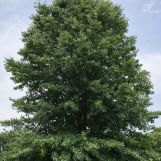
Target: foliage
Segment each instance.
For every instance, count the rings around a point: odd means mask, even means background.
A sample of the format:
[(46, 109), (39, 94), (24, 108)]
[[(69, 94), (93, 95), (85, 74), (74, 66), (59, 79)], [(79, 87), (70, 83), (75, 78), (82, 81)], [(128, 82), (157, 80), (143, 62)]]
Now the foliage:
[(23, 131), (19, 131), (15, 132), (11, 132), (7, 134), (5, 132), (4, 136), (8, 135), (9, 142), (3, 146), (4, 151), (0, 156), (2, 161), (17, 161), (119, 161), (161, 161), (161, 156), (153, 150), (149, 143), (147, 141), (147, 139), (142, 138), (142, 140), (134, 141), (135, 140), (128, 141), (128, 145), (122, 142), (110, 139), (101, 138), (89, 137), (84, 133), (80, 134), (72, 134), (68, 133), (56, 135), (38, 135), (34, 133), (31, 133)]
[(149, 135), (151, 139), (151, 143), (153, 147), (154, 150), (161, 154), (161, 128), (159, 128), (155, 129), (153, 132), (152, 131)]
[(27, 161), (74, 160), (83, 161), (104, 160), (114, 161), (118, 160), (127, 161), (155, 160), (154, 154), (157, 156), (149, 144), (148, 138), (140, 144), (145, 135), (138, 132), (150, 130), (154, 119), (158, 117), (160, 113), (148, 111), (148, 107), (151, 105), (150, 96), (153, 92), (151, 83), (149, 79), (149, 73), (141, 68), (141, 65), (136, 58), (137, 51), (135, 45), (135, 37), (127, 37), (127, 21), (122, 12), (121, 7), (113, 5), (109, 0), (55, 0), (50, 5), (44, 4), (38, 4), (36, 14), (32, 16), (32, 23), (26, 32), (23, 33), (23, 39), (24, 46), (18, 53), (21, 57), (20, 61), (12, 58), (6, 59), (6, 70), (12, 74), (11, 78), (17, 86), (14, 89), (26, 89), (26, 96), (13, 101), (13, 105), (17, 110), (25, 114), (19, 119), (12, 120), (1, 123), (6, 126), (12, 125), (14, 131), (9, 133), (10, 137), (4, 137), (6, 133), (2, 134), (2, 148), (1, 157), (8, 161), (20, 160)]

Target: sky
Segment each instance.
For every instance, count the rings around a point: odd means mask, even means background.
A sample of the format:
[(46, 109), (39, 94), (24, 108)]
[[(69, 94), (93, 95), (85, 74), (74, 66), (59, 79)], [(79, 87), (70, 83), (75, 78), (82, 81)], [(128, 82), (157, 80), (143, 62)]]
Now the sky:
[[(128, 35), (132, 35), (137, 37), (137, 43), (136, 45), (139, 50), (137, 57), (143, 65), (143, 68), (147, 70), (151, 73), (151, 80), (154, 86), (154, 94), (152, 97), (153, 106), (148, 109), (151, 110), (161, 110), (161, 0), (113, 0), (113, 3), (120, 5), (125, 10), (123, 11), (129, 22), (129, 30)], [(34, 2), (38, 2), (35, 0), (0, 0), (0, 120), (4, 120), (17, 117), (19, 116), (16, 111), (12, 109), (11, 102), (8, 98), (17, 98), (21, 97), (24, 93), (20, 91), (13, 91), (14, 84), (10, 79), (10, 74), (6, 72), (4, 66), (5, 58), (14, 57), (12, 58), (18, 59), (17, 53), (23, 46), (21, 39), (21, 33), (26, 30), (29, 26), (31, 22), (30, 17), (35, 12), (34, 7)], [(161, 117), (155, 121), (155, 126), (161, 126)], [(51, 0), (38, 0), (41, 2), (51, 2)]]

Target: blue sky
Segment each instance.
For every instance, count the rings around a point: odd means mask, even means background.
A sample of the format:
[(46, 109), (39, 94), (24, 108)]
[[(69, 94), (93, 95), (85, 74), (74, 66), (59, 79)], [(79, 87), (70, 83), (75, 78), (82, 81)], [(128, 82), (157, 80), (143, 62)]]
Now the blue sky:
[[(138, 57), (143, 65), (143, 68), (148, 70), (151, 74), (151, 80), (154, 86), (154, 90), (155, 94), (151, 97), (154, 104), (149, 110), (161, 110), (161, 0), (112, 0), (116, 4), (120, 4), (124, 11), (125, 16), (129, 19), (129, 30), (128, 34), (137, 36), (137, 47), (139, 50)], [(11, 102), (9, 101), (9, 97), (13, 98), (17, 98), (24, 94), (22, 92), (14, 91), (13, 88), (14, 84), (9, 79), (10, 75), (5, 71), (4, 67), (4, 63), (5, 57), (13, 57), (18, 60), (17, 51), (24, 46), (21, 41), (21, 32), (26, 30), (30, 23), (29, 17), (34, 13), (34, 8), (33, 8), (35, 0), (0, 0), (0, 94), (0, 120), (3, 120), (19, 116), (15, 111), (11, 109)], [(161, 119), (157, 119), (155, 123), (157, 126), (161, 126)], [(45, 2), (45, 0), (38, 0), (41, 2)], [(51, 2), (51, 0), (46, 0), (46, 2)]]

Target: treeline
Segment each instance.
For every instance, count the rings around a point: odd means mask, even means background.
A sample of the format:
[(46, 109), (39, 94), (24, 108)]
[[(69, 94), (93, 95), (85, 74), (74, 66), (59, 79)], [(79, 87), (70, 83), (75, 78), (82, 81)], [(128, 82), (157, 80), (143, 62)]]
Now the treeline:
[(49, 134), (39, 134), (27, 131), (16, 131), (1, 133), (0, 136), (0, 145), (1, 149), (0, 153), (0, 157), (2, 161), (119, 161), (161, 161), (161, 129), (156, 129), (151, 133), (142, 135), (137, 133), (133, 136), (122, 139), (123, 140), (112, 139), (106, 136), (102, 137), (97, 137), (89, 136), (87, 133), (83, 132), (81, 134), (75, 133)]

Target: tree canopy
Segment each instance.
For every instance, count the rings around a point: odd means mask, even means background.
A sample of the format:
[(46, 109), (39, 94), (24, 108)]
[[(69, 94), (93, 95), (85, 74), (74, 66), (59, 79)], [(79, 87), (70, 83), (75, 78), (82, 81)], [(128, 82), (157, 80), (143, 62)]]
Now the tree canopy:
[(13, 131), (1, 134), (2, 141), (1, 156), (8, 161), (37, 161), (35, 160), (44, 161), (101, 161), (122, 161), (153, 160), (159, 161), (159, 154), (153, 150), (148, 140), (144, 141), (148, 136), (142, 133), (152, 129), (152, 124), (155, 118), (159, 117), (159, 112), (151, 112), (147, 109), (151, 104), (152, 85), (149, 78), (149, 73), (141, 68), (142, 66), (136, 57), (137, 51), (135, 44), (135, 37), (131, 36), (127, 36), (128, 28), (128, 23), (120, 7), (107, 0), (54, 0), (50, 5), (38, 3), (36, 7), (36, 14), (32, 16), (32, 23), (26, 32), (22, 34), (24, 46), (18, 53), (21, 57), (20, 61), (9, 57), (6, 61), (6, 70), (12, 74), (11, 78), (16, 84), (15, 89), (26, 89), (26, 95), (19, 99), (13, 100), (13, 106), (20, 112), (25, 113), (21, 118), (3, 122), (2, 124), (7, 126), (12, 125)]

